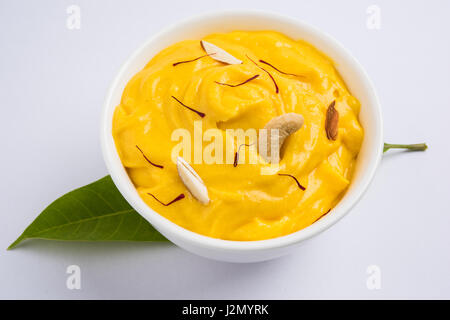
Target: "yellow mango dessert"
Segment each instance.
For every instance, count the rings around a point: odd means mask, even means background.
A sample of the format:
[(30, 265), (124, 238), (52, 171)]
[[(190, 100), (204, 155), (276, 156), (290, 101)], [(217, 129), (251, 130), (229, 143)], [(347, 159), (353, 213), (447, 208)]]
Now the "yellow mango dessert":
[(279, 33), (270, 31), (247, 32), (236, 31), (210, 35), (201, 40), (187, 40), (171, 45), (152, 58), (145, 67), (130, 80), (115, 111), (113, 121), (113, 135), (120, 158), (140, 196), (153, 210), (182, 227), (197, 233), (215, 238), (240, 241), (269, 239), (289, 234), (309, 226), (326, 214), (339, 202), (350, 183), (355, 162), (365, 135), (358, 119), (360, 104), (349, 92), (330, 59), (306, 42), (293, 40)]

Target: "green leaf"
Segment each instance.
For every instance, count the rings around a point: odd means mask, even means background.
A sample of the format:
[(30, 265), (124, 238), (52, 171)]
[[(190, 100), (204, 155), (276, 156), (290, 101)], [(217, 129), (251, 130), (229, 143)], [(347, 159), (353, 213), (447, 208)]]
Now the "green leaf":
[(24, 240), (34, 238), (54, 240), (85, 241), (167, 241), (164, 237), (159, 233), (142, 217), (130, 206), (117, 189), (109, 175), (97, 181), (68, 193), (51, 203), (26, 229), (20, 237), (7, 248), (12, 249)]

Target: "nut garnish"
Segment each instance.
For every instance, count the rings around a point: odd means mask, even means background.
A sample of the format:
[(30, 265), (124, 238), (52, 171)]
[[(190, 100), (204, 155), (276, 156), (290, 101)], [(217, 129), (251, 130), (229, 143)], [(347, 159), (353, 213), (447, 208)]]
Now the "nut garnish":
[(211, 43), (201, 40), (200, 43), (202, 47), (205, 51), (208, 54), (215, 60), (225, 63), (230, 64), (242, 64), (242, 61), (236, 58), (224, 50)]
[(179, 176), (182, 181), (191, 194), (202, 203), (206, 205), (210, 202), (207, 189), (203, 181), (200, 177), (188, 163), (181, 157), (177, 157), (177, 168)]
[[(260, 154), (266, 161), (270, 162), (279, 161), (280, 157), (280, 150), (286, 138), (300, 129), (304, 123), (304, 119), (302, 115), (295, 113), (287, 113), (271, 119), (265, 126), (264, 129), (266, 129), (267, 135), (267, 139), (265, 144), (261, 139), (259, 144), (260, 148)], [(274, 144), (279, 146), (277, 150), (271, 150), (272, 142), (273, 140)], [(272, 151), (274, 153), (272, 156)], [(259, 137), (262, 139), (262, 136)]]
[(327, 111), (326, 116), (325, 128), (327, 137), (330, 140), (335, 140), (337, 139), (338, 131), (338, 126), (339, 114), (337, 110), (335, 108), (335, 101), (333, 101), (328, 107)]

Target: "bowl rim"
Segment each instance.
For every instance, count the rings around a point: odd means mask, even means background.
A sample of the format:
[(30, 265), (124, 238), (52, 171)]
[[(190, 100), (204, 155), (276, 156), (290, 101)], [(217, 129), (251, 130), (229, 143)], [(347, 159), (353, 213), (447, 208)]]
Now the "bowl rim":
[[(176, 244), (179, 242), (206, 249), (226, 251), (253, 251), (287, 247), (303, 241), (323, 232), (349, 213), (352, 208), (361, 198), (368, 188), (373, 178), (383, 153), (383, 134), (382, 115), (379, 100), (372, 82), (363, 67), (349, 51), (339, 42), (327, 33), (301, 20), (273, 12), (261, 10), (220, 10), (195, 15), (172, 24), (151, 36), (128, 57), (115, 75), (107, 92), (104, 102), (101, 116), (100, 135), (102, 153), (108, 171), (116, 186), (130, 205), (168, 239)], [(184, 228), (169, 220), (152, 209), (140, 198), (135, 188), (132, 184), (119, 158), (112, 134), (109, 128), (113, 126), (109, 121), (109, 112), (113, 112), (116, 107), (112, 102), (112, 98), (121, 78), (134, 60), (148, 46), (163, 35), (189, 24), (197, 23), (206, 20), (230, 18), (237, 15), (276, 20), (291, 24), (310, 33), (328, 43), (341, 53), (355, 69), (360, 77), (364, 82), (376, 113), (377, 143), (374, 156), (370, 160), (372, 161), (369, 170), (365, 172), (360, 188), (355, 190), (351, 201), (347, 201), (344, 205), (308, 227), (284, 236), (264, 240), (244, 241), (224, 240), (202, 235)]]

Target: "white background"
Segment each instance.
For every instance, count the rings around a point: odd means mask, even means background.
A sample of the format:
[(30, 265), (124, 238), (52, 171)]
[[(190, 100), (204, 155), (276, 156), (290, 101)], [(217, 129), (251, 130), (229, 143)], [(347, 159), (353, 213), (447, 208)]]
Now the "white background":
[[(0, 216), (0, 298), (61, 298), (66, 299), (103, 298), (177, 298), (295, 299), (304, 298), (450, 298), (450, 171), (449, 167), (450, 115), (450, 1), (370, 1), (244, 0), (86, 1), (34, 1), (0, 0)], [(44, 241), (29, 241), (11, 252), (5, 249), (49, 203), (66, 192), (95, 180), (107, 174), (100, 151), (99, 138), (100, 111), (107, 88), (119, 67), (132, 51), (150, 36), (169, 24), (198, 13), (227, 8), (266, 9), (286, 14), (310, 23), (331, 34), (348, 48), (366, 68), (378, 91), (383, 108), (386, 141), (398, 143), (428, 142), (430, 148), (424, 153), (393, 152), (385, 156), (372, 184), (361, 202), (338, 224), (305, 244), (293, 254), (270, 262), (241, 265), (211, 261), (190, 254), (170, 244), (98, 243), (71, 243)], [(80, 265), (82, 274), (82, 290), (68, 290), (66, 268), (72, 264)], [(81, 7), (81, 30), (66, 29), (67, 6), (75, 4)], [(369, 30), (366, 26), (368, 5), (377, 4), (381, 10), (381, 30)], [(381, 268), (381, 290), (368, 290), (366, 268), (374, 264)]]

